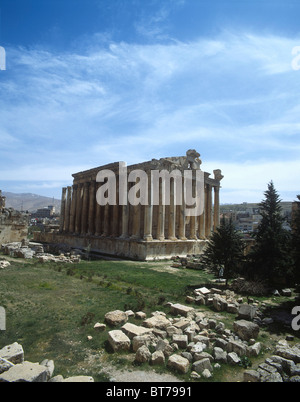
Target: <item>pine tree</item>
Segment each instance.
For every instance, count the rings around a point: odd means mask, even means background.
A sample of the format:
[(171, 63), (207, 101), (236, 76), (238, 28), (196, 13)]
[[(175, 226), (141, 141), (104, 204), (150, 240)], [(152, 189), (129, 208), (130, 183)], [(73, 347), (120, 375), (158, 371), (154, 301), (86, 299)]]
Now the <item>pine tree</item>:
[(222, 276), (226, 279), (226, 285), (229, 279), (233, 277), (234, 273), (238, 271), (244, 256), (244, 244), (231, 219), (227, 222), (223, 216), (220, 225), (210, 238), (208, 246), (205, 249), (203, 257), (203, 262), (213, 271), (219, 276), (220, 270), (224, 271)]
[(297, 196), (297, 197), (299, 201), (296, 202), (296, 207), (294, 211), (292, 222), (292, 248), (293, 268), (293, 278), (295, 282), (299, 285), (300, 283), (300, 195)]
[(282, 277), (286, 277), (290, 268), (290, 262), (289, 247), (290, 243), (289, 238), (289, 233), (283, 227), (283, 223), (284, 219), (281, 213), (282, 209), (280, 205), (280, 200), (272, 181), (268, 184), (268, 188), (265, 192), (265, 198), (260, 205), (260, 212), (262, 219), (258, 226), (257, 231), (254, 235), (255, 244), (248, 256), (250, 272), (248, 273), (253, 277), (257, 277), (265, 280), (271, 284), (275, 278)]

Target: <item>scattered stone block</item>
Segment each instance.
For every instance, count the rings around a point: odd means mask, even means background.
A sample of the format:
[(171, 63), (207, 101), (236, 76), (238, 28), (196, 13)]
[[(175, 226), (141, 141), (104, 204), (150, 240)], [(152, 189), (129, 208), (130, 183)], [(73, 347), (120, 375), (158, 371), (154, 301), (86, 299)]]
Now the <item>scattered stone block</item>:
[(174, 334), (172, 338), (172, 342), (178, 345), (179, 348), (183, 349), (187, 348), (188, 342), (188, 337), (187, 335), (175, 334)]
[(127, 314), (125, 312), (118, 310), (114, 310), (116, 311), (112, 311), (105, 314), (105, 321), (111, 326), (117, 326), (125, 323), (126, 321), (127, 323), (128, 318)]
[(38, 364), (39, 363), (33, 363), (25, 361), (15, 365), (0, 375), (0, 382), (46, 382), (48, 375), (48, 371), (46, 367)]
[(172, 304), (171, 307), (171, 313), (181, 315), (185, 317), (186, 317), (192, 313), (194, 312), (194, 308), (180, 304)]
[(168, 367), (180, 372), (184, 374), (188, 372), (190, 364), (188, 359), (176, 354), (174, 354), (169, 357), (167, 365)]
[(165, 357), (163, 352), (158, 350), (151, 355), (150, 364), (153, 365), (164, 365), (165, 363)]
[(97, 323), (94, 325), (94, 329), (97, 331), (101, 332), (105, 330), (106, 329), (106, 325), (102, 323)]
[(136, 350), (135, 361), (138, 363), (144, 363), (149, 361), (151, 357), (151, 354), (147, 346), (146, 345), (142, 345), (144, 346), (139, 347), (137, 351)]
[(148, 328), (156, 328), (164, 330), (169, 326), (171, 325), (171, 324), (170, 320), (165, 317), (165, 316), (161, 314), (157, 314), (143, 321), (143, 326), (147, 327)]
[(9, 361), (14, 364), (18, 364), (23, 362), (24, 360), (24, 352), (22, 346), (16, 342), (14, 343), (6, 346), (0, 350), (0, 357)]
[(192, 370), (198, 373), (198, 374), (202, 374), (205, 369), (207, 369), (211, 372), (213, 371), (213, 367), (212, 366), (209, 358), (205, 358), (200, 360), (199, 360), (193, 363), (192, 368)]
[(259, 333), (259, 326), (256, 324), (250, 321), (244, 320), (238, 320), (233, 323), (233, 329), (236, 334), (243, 340), (249, 341), (251, 338), (256, 339)]
[(147, 328), (130, 323), (125, 323), (121, 328), (124, 333), (131, 339), (132, 339), (137, 336), (141, 336), (152, 332), (152, 329)]
[(108, 332), (108, 341), (114, 351), (114, 352), (122, 350), (129, 350), (130, 348), (130, 340), (124, 332), (120, 330), (114, 330)]

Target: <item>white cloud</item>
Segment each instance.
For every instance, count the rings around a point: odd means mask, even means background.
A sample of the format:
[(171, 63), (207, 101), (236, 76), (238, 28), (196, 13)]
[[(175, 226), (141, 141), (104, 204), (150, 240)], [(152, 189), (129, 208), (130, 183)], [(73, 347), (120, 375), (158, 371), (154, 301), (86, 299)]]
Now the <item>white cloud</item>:
[[(197, 148), (208, 167), (226, 170), (223, 186), (233, 191), (264, 190), (267, 182), (272, 179), (284, 190), (295, 190), (295, 172), (299, 167), (296, 156), (299, 151), (300, 72), (291, 69), (292, 49), (300, 40), (273, 36), (226, 32), (215, 38), (204, 38), (187, 43), (173, 41), (166, 44), (141, 45), (124, 43), (111, 43), (102, 47), (97, 35), (91, 38), (90, 47), (81, 52), (55, 54), (37, 49), (9, 49), (11, 74), (0, 86), (0, 103), (1, 137), (9, 152), (1, 156), (0, 174), (8, 180), (71, 180), (71, 173), (121, 159), (133, 163), (160, 157), (184, 154), (187, 148)], [(159, 24), (165, 16), (161, 14), (153, 24)]]

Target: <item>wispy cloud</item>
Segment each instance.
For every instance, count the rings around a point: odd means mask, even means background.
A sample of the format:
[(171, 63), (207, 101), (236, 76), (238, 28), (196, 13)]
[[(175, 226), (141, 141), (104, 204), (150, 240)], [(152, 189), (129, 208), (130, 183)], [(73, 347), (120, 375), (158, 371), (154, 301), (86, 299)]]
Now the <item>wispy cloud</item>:
[[(291, 68), (291, 50), (300, 40), (274, 36), (265, 36), (240, 32), (226, 32), (214, 38), (203, 38), (190, 42), (171, 41), (166, 43), (144, 45), (112, 42), (96, 35), (90, 38), (89, 49), (56, 53), (35, 48), (7, 48), (7, 76), (0, 75), (0, 134), (2, 143), (0, 175), (2, 180), (15, 180), (19, 178), (38, 181), (61, 181), (62, 176), (71, 183), (71, 173), (113, 161), (124, 160), (130, 164), (158, 157), (184, 154), (187, 148), (196, 148), (211, 169), (225, 167), (227, 188), (246, 190), (239, 185), (241, 178), (260, 190), (261, 182), (268, 182), (271, 171), (278, 177), (282, 191), (287, 189), (282, 177), (295, 177), (299, 150), (300, 73)], [(149, 24), (159, 27), (165, 16), (162, 8)], [(12, 147), (14, 152), (2, 152)]]

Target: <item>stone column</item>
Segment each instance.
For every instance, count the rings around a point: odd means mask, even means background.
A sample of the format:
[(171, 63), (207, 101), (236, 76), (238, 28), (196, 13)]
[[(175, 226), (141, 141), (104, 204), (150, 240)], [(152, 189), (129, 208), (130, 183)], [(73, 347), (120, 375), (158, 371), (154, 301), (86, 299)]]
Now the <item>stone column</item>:
[(118, 237), (119, 235), (119, 176), (117, 176), (116, 179), (116, 205), (114, 205), (110, 208), (112, 208), (112, 233), (111, 233), (113, 237)]
[(82, 209), (81, 228), (81, 234), (85, 234), (87, 233), (88, 221), (88, 215), (89, 195), (89, 183), (87, 182), (85, 182), (83, 186), (83, 198)]
[[(95, 236), (100, 236), (101, 234), (101, 210), (102, 208), (100, 204), (99, 205), (96, 199), (96, 203), (95, 210), (96, 208), (95, 219)], [(96, 198), (96, 195), (95, 196)]]
[[(189, 238), (192, 240), (197, 240), (196, 229), (196, 216), (190, 216), (190, 233)], [(193, 172), (192, 189), (192, 193), (193, 197), (196, 197), (196, 174), (194, 170)]]
[(120, 237), (121, 239), (125, 239), (128, 238), (128, 229), (129, 211), (129, 206), (128, 204), (122, 206), (122, 233)]
[(201, 239), (205, 239), (205, 204), (204, 206), (203, 212), (198, 218), (199, 235), (200, 240)]
[(66, 194), (67, 188), (63, 187), (65, 188), (62, 188), (61, 208), (60, 213), (60, 226), (59, 231), (62, 232), (63, 232), (64, 228), (65, 218), (65, 210), (66, 198)]
[(69, 233), (70, 223), (70, 216), (71, 210), (70, 212), (71, 206), (71, 191), (72, 189), (69, 185), (67, 188), (67, 197), (65, 205), (65, 211), (64, 228), (64, 232)]
[(148, 172), (148, 205), (145, 205), (144, 210), (144, 234), (143, 239), (146, 241), (151, 241), (153, 240), (152, 233), (153, 213), (153, 197), (152, 190), (153, 192), (151, 176), (151, 172), (152, 171)]
[(211, 185), (207, 184), (206, 187), (206, 207), (205, 226), (205, 236), (208, 237), (211, 235), (212, 221), (212, 189)]
[(110, 206), (107, 202), (107, 204), (103, 206), (104, 211), (103, 214), (103, 220), (102, 231), (101, 235), (102, 237), (106, 237), (108, 236), (110, 232), (109, 217), (109, 208)]
[(183, 179), (182, 188), (182, 202), (180, 206), (179, 223), (179, 230), (178, 232), (180, 241), (181, 240), (187, 240), (186, 237), (185, 233), (186, 233), (185, 227), (186, 225), (186, 207), (185, 202), (184, 185), (184, 181)]
[(214, 232), (219, 227), (220, 223), (220, 212), (219, 195), (219, 188), (218, 186), (214, 186)]
[(140, 239), (140, 224), (141, 212), (141, 208), (140, 204), (132, 207), (133, 217), (133, 225), (131, 239), (135, 240)]
[(88, 233), (89, 235), (93, 235), (95, 232), (95, 225), (96, 205), (96, 192), (95, 194), (96, 183), (97, 182), (93, 181), (90, 183), (89, 196), (89, 206), (88, 225)]
[(158, 217), (157, 236), (158, 240), (163, 241), (165, 238), (164, 230), (165, 228), (165, 184), (162, 179), (161, 181), (160, 179), (159, 188), (159, 200), (158, 213)]
[(168, 239), (173, 241), (177, 240), (176, 235), (176, 181), (174, 178), (170, 183), (170, 203), (169, 212), (168, 233)]
[(76, 208), (75, 227), (75, 232), (76, 234), (80, 234), (81, 228), (81, 221), (82, 207), (83, 191), (83, 187), (82, 183), (79, 183), (77, 189), (76, 204)]
[(72, 188), (72, 199), (71, 204), (70, 219), (69, 233), (74, 233), (75, 229), (75, 223), (76, 205), (76, 204), (77, 186), (78, 185), (73, 185)]

